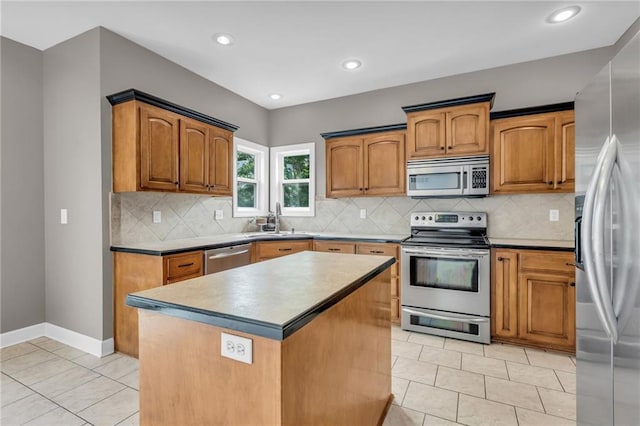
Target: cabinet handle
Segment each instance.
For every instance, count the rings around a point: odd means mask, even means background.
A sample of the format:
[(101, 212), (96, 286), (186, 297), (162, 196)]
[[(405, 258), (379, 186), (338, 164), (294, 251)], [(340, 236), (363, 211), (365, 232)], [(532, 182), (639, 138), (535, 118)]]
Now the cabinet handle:
[(565, 265), (568, 266), (572, 266), (576, 267), (577, 265), (575, 263), (571, 262), (566, 262)]
[(548, 185), (553, 185), (553, 181), (548, 181)]
[(194, 262), (189, 262), (191, 263), (182, 264), (178, 265), (179, 268), (188, 267), (194, 265)]
[(328, 248), (328, 251), (337, 252), (335, 251), (340, 251), (340, 248)]
[(363, 188), (359, 188), (360, 191), (363, 191)]
[(290, 251), (293, 249), (291, 248), (279, 248), (279, 251), (283, 252)]
[(365, 191), (369, 191), (367, 190), (370, 188), (366, 187), (364, 189)]
[(564, 182), (562, 180), (558, 180), (557, 183), (557, 184), (561, 184)]
[(569, 285), (571, 287), (575, 287), (575, 282), (570, 282)]
[(498, 261), (502, 261), (505, 259), (502, 257), (498, 257), (497, 259)]
[(452, 149), (455, 147), (451, 146), (448, 146), (448, 149)]
[(443, 146), (439, 148), (442, 150), (443, 150), (446, 148)]
[(377, 250), (370, 250), (370, 253), (375, 254), (383, 254), (384, 252), (385, 251)]
[(173, 182), (175, 185), (178, 185), (179, 183), (180, 182), (177, 181)]

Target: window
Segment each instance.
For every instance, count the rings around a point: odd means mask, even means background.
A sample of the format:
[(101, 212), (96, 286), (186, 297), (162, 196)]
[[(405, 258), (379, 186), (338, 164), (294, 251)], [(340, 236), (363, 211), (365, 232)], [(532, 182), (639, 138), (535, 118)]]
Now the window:
[(312, 142), (307, 144), (291, 145), (271, 148), (271, 195), (270, 200), (271, 210), (275, 212), (275, 202), (280, 201), (283, 216), (315, 216), (315, 146)]
[(267, 215), (268, 183), (267, 147), (237, 138), (234, 138), (234, 170), (235, 182), (233, 196), (233, 213), (234, 217), (242, 217), (262, 215)]

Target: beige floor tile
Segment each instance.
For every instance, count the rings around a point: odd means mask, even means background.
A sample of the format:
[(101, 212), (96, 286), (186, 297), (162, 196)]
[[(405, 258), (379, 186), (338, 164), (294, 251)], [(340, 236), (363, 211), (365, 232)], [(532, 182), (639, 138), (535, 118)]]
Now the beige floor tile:
[(420, 355), (419, 360), (429, 362), (431, 363), (459, 369), (461, 368), (461, 352), (423, 346), (423, 349)]
[(463, 394), (461, 394), (458, 409), (458, 422), (472, 426), (484, 426), (488, 425), (497, 426), (517, 426), (518, 424), (515, 412), (514, 407), (507, 405), (478, 398)]
[(544, 409), (535, 386), (489, 377), (485, 377), (487, 399), (507, 404), (544, 412)]
[(529, 364), (524, 348), (504, 344), (494, 343), (495, 344), (488, 345), (484, 347), (484, 351), (485, 357), (504, 360), (526, 364)]
[(485, 397), (485, 388), (484, 377), (483, 375), (455, 369), (439, 366), (435, 386), (438, 387), (483, 398)]
[(63, 343), (53, 339), (48, 338), (45, 340), (40, 341), (37, 343), (33, 343), (37, 346), (45, 350), (52, 352), (56, 350), (62, 349), (68, 346)]
[(1, 376), (2, 378), (0, 384), (0, 407), (3, 407), (28, 396), (34, 393), (31, 389), (3, 374)]
[(495, 359), (466, 353), (462, 353), (462, 370), (468, 371), (491, 376), (506, 379), (508, 379), (507, 369), (504, 360)]
[(119, 423), (118, 422), (118, 426), (139, 426), (140, 422), (140, 417), (138, 412)]
[(575, 421), (570, 420), (525, 409), (520, 407), (516, 407), (516, 410), (519, 426), (575, 426)]
[(576, 394), (576, 374), (565, 372), (559, 370), (555, 372), (565, 392)]
[(483, 345), (477, 343), (464, 341), (455, 339), (447, 338), (444, 345), (444, 349), (452, 350), (474, 354), (482, 356), (484, 355)]
[(25, 426), (79, 426), (84, 424), (85, 420), (77, 416), (62, 408), (59, 407), (51, 411), (26, 423)]
[(32, 394), (2, 408), (1, 413), (0, 424), (5, 425), (21, 425), (50, 411), (58, 407), (53, 402), (37, 394)]
[(407, 341), (411, 333), (407, 331), (401, 329), (400, 327), (396, 326), (392, 326), (391, 331), (391, 338), (394, 340), (403, 341)]
[(86, 355), (87, 353), (81, 350), (68, 346), (65, 347), (54, 351), (53, 351), (55, 354), (63, 358), (70, 360)]
[(574, 420), (576, 419), (576, 395), (542, 388), (539, 388), (539, 392), (546, 412), (551, 415), (557, 416)]
[(517, 363), (507, 362), (507, 366), (510, 380), (516, 382), (529, 384), (543, 387), (563, 391), (562, 387), (553, 369), (550, 369)]
[(393, 376), (430, 385), (433, 385), (436, 377), (437, 365), (428, 362), (403, 358), (399, 358), (394, 365), (392, 372), (392, 376)]
[(12, 377), (18, 381), (28, 386), (57, 375), (74, 367), (76, 364), (61, 358), (58, 357), (38, 364), (32, 367), (18, 371), (12, 374)]
[(48, 337), (44, 336), (42, 336), (31, 340), (29, 340), (29, 343), (36, 345), (40, 343), (45, 342), (52, 340)]
[(114, 361), (93, 369), (97, 372), (103, 375), (113, 379), (118, 379), (138, 370), (138, 360), (134, 358), (126, 356), (122, 356)]
[(402, 405), (402, 402), (409, 384), (409, 380), (404, 379), (392, 376), (392, 391), (394, 398), (392, 403), (398, 405)]
[(50, 352), (40, 349), (36, 349), (36, 350), (10, 359), (2, 362), (1, 367), (3, 373), (10, 375), (12, 375), (17, 372), (32, 367), (49, 360), (59, 358)]
[(383, 423), (383, 426), (421, 426), (424, 420), (425, 414), (420, 412), (409, 409), (405, 407), (400, 407), (395, 405), (391, 406)]
[(392, 340), (392, 355), (410, 359), (418, 360), (419, 356), (422, 349), (422, 345), (406, 342)]
[(137, 391), (126, 387), (125, 389), (79, 412), (78, 415), (92, 424), (96, 426), (112, 426), (128, 418), (139, 410), (139, 396)]
[(100, 377), (52, 398), (53, 401), (70, 411), (76, 413), (122, 390), (125, 386), (106, 377)]
[(438, 336), (430, 335), (419, 333), (413, 332), (410, 336), (408, 340), (409, 342), (416, 343), (433, 347), (440, 348), (442, 349), (444, 346), (445, 338)]
[(136, 370), (116, 380), (134, 389), (139, 390), (139, 372), (137, 368)]
[(453, 422), (434, 416), (429, 415), (425, 415), (425, 417), (423, 425), (426, 426), (455, 426), (460, 424)]
[(568, 355), (526, 348), (527, 356), (531, 365), (548, 368), (575, 373), (575, 365)]
[(80, 386), (83, 384), (100, 377), (100, 375), (84, 367), (76, 366), (62, 373), (32, 385), (32, 388), (46, 397), (51, 398)]
[(97, 357), (93, 355), (89, 354), (84, 355), (77, 358), (74, 358), (73, 362), (74, 362), (88, 368), (93, 369), (99, 367), (108, 363), (116, 360), (123, 356), (118, 353), (114, 353), (101, 357)]
[(415, 410), (438, 417), (445, 418), (445, 419), (455, 421), (456, 417), (458, 398), (458, 393), (414, 382), (410, 382), (409, 386), (403, 402), (403, 406)]
[(4, 362), (8, 360), (34, 351), (38, 349), (38, 347), (28, 342), (24, 342), (4, 348), (0, 349), (0, 361)]

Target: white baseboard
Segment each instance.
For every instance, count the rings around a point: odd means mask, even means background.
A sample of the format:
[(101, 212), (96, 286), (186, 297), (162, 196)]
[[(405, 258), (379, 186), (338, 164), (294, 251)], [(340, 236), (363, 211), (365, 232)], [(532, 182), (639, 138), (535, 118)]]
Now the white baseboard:
[(0, 347), (4, 347), (13, 345), (40, 337), (45, 336), (98, 357), (104, 356), (114, 352), (114, 341), (112, 338), (102, 341), (76, 332), (47, 322), (0, 334)]

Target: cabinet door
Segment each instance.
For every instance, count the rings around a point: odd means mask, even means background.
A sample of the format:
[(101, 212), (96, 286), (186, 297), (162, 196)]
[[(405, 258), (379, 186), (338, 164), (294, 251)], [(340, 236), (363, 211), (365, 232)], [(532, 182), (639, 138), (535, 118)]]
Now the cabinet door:
[(179, 116), (173, 113), (141, 103), (139, 112), (140, 116), (140, 185), (142, 189), (153, 189), (173, 191), (178, 190), (178, 164)]
[(464, 106), (452, 108), (446, 113), (446, 150), (447, 156), (485, 154), (489, 154), (488, 133), (488, 118), (489, 108), (488, 104)]
[(340, 138), (342, 139), (326, 140), (326, 197), (340, 197), (357, 195), (361, 195), (364, 190), (363, 177), (363, 140), (360, 138)]
[(574, 111), (566, 111), (558, 114), (556, 126), (555, 149), (555, 165), (556, 169), (555, 174), (555, 188), (563, 192), (573, 192), (575, 187), (575, 126)]
[(364, 192), (368, 195), (400, 195), (405, 193), (405, 178), (406, 162), (404, 150), (405, 144), (405, 137), (404, 132), (395, 132), (376, 135), (364, 139)]
[(435, 157), (441, 157), (445, 155), (446, 143), (446, 114), (439, 110), (437, 111), (425, 111), (407, 114), (407, 135), (406, 156), (407, 160)]
[(203, 275), (203, 251), (196, 251), (166, 256), (163, 257), (164, 279), (164, 284), (169, 284)]
[(206, 193), (208, 190), (207, 171), (209, 167), (209, 159), (207, 155), (207, 147), (210, 135), (210, 126), (194, 120), (186, 119), (182, 119), (180, 125), (180, 183), (179, 187), (181, 191), (197, 192)]
[(212, 129), (208, 155), (209, 159), (208, 180), (210, 187), (210, 192), (216, 195), (232, 195), (233, 179), (232, 173), (233, 167), (233, 134), (229, 131), (213, 127)]
[(555, 132), (555, 120), (552, 114), (540, 116), (518, 117), (498, 120), (492, 123), (493, 142), (491, 161), (491, 187), (493, 193), (511, 193), (544, 192), (553, 190), (554, 176), (553, 149)]
[(575, 344), (575, 282), (573, 277), (552, 274), (530, 273), (521, 273), (519, 277), (519, 337), (535, 343), (564, 346), (570, 350)]
[(356, 254), (377, 255), (392, 256), (396, 258), (396, 262), (391, 267), (391, 281), (390, 285), (391, 311), (391, 322), (398, 324), (400, 323), (400, 302), (401, 298), (400, 281), (400, 273), (401, 269), (399, 263), (400, 259), (399, 252), (399, 245), (390, 243), (358, 243), (356, 249)]
[(256, 242), (254, 245), (254, 262), (275, 258), (307, 250), (311, 250), (312, 246), (312, 240), (297, 240), (295, 241), (268, 241)]
[(340, 241), (314, 241), (314, 251), (326, 252), (355, 254), (356, 250), (356, 246), (355, 243), (346, 242)]
[(518, 334), (518, 256), (517, 252), (505, 250), (493, 250), (492, 255), (493, 264), (492, 271), (493, 279), (491, 280), (492, 286), (491, 292), (492, 298), (491, 303), (492, 315), (492, 336), (511, 337), (516, 337)]

